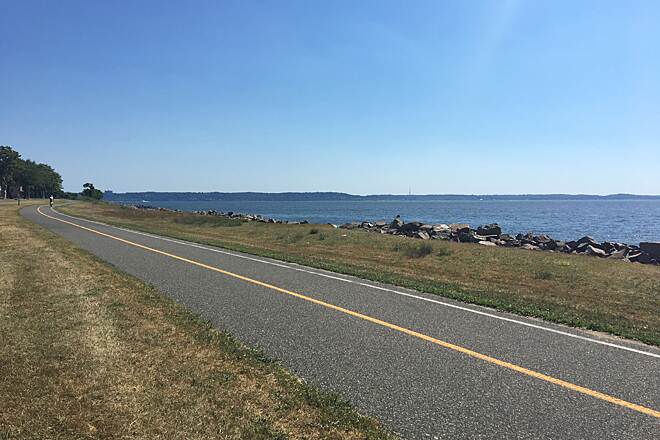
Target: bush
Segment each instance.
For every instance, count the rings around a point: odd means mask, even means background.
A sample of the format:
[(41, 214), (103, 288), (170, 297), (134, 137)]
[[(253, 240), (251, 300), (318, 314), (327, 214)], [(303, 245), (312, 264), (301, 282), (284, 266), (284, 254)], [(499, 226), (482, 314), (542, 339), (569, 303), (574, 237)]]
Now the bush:
[(313, 234), (312, 235), (320, 233), (318, 232), (320, 231), (316, 228), (312, 228), (311, 230), (310, 228), (309, 234)]
[(545, 271), (535, 272), (535, 278), (542, 280), (548, 280), (553, 278), (553, 274), (551, 272)]
[(449, 256), (452, 252), (449, 248), (449, 246), (445, 243), (444, 243), (438, 248), (440, 249), (436, 248), (436, 256), (440, 258)]
[(429, 255), (433, 252), (433, 247), (430, 243), (426, 242), (422, 242), (414, 245), (410, 244), (404, 247), (402, 251), (405, 256), (411, 258), (420, 258)]
[(290, 242), (293, 243), (297, 242), (303, 239), (304, 237), (303, 233), (301, 231), (290, 236)]

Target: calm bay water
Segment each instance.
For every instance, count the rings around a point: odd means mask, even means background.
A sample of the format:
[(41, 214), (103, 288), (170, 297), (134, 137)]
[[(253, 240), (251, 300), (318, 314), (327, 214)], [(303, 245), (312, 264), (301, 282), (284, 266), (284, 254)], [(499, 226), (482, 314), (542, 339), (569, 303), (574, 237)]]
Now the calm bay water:
[(468, 223), (473, 227), (489, 223), (499, 223), (505, 232), (514, 233), (531, 231), (537, 234), (544, 233), (559, 239), (569, 240), (589, 235), (600, 241), (608, 240), (635, 244), (641, 241), (660, 241), (660, 200), (550, 200), (519, 200), (513, 201), (493, 200), (477, 201), (473, 200), (457, 201), (290, 201), (284, 202), (260, 201), (191, 201), (173, 201), (143, 202), (148, 205), (188, 211), (212, 209), (225, 212), (229, 211), (262, 215), (266, 217), (292, 221), (307, 220), (313, 223), (329, 223), (340, 224), (353, 221), (392, 220), (398, 213), (406, 221), (416, 220), (428, 223)]

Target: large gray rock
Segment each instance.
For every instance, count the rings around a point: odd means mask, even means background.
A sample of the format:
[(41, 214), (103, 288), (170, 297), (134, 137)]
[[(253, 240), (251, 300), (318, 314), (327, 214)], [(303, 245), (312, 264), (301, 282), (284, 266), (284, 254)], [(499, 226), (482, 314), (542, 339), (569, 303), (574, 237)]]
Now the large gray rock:
[(421, 230), (420, 231), (416, 233), (416, 237), (417, 237), (424, 240), (428, 240), (430, 239), (430, 235), (425, 231)]
[(615, 243), (609, 242), (603, 242), (602, 244), (601, 242), (599, 248), (606, 252), (607, 254), (611, 254), (613, 252), (617, 250)]
[(450, 232), (451, 230), (449, 226), (445, 224), (437, 224), (433, 226), (433, 231), (436, 232)]
[(477, 233), (478, 235), (487, 236), (500, 236), (502, 233), (501, 227), (497, 224), (495, 223), (493, 224), (483, 225), (478, 227), (477, 229)]
[(489, 236), (488, 238), (487, 236), (487, 241), (494, 243), (497, 245), (504, 245), (506, 242), (495, 236)]
[(519, 240), (515, 239), (511, 239), (513, 240), (508, 240), (504, 241), (504, 246), (509, 247), (520, 247), (522, 243)]
[(601, 249), (595, 247), (590, 245), (586, 245), (588, 246), (584, 252), (585, 255), (589, 255), (601, 257), (606, 257), (607, 253)]
[(455, 236), (458, 242), (463, 242), (465, 243), (476, 242), (480, 240), (475, 240), (474, 235), (469, 232), (469, 229), (466, 233), (463, 229), (455, 234)]
[(544, 250), (556, 250), (558, 247), (557, 242), (553, 241), (555, 240), (549, 239), (551, 240), (543, 241), (539, 241), (538, 244), (539, 247)]
[(543, 234), (533, 237), (533, 240), (540, 243), (547, 243), (551, 241), (553, 241), (551, 237), (545, 234)]
[(654, 257), (655, 258), (660, 258), (660, 242), (641, 242), (639, 246), (640, 249), (644, 252)]
[(629, 261), (636, 262), (643, 264), (657, 264), (660, 259), (655, 259), (654, 257), (647, 253), (643, 252), (640, 252), (636, 253), (631, 253), (627, 258)]
[(401, 226), (399, 227), (399, 231), (400, 230), (407, 233), (415, 233), (420, 230), (420, 229), (422, 225), (420, 222), (408, 222), (410, 223), (405, 223)]
[(475, 233), (475, 232), (471, 230), (468, 232), (460, 232), (457, 234), (460, 241), (461, 242), (473, 243), (477, 243), (481, 241), (488, 241), (488, 237), (482, 236)]
[(590, 245), (594, 247), (600, 247), (598, 242), (593, 239), (593, 238), (589, 236), (585, 236), (576, 241), (578, 246), (583, 245)]
[(565, 253), (570, 253), (574, 251), (574, 249), (567, 243), (566, 243), (558, 250)]
[(591, 247), (598, 248), (597, 243), (591, 244), (588, 242), (584, 242), (579, 244), (573, 250), (577, 253), (583, 253), (587, 252), (588, 248)]
[(444, 240), (450, 240), (451, 238), (451, 234), (448, 232), (436, 232), (433, 238)]
[(625, 249), (621, 249), (615, 251), (610, 254), (609, 254), (608, 258), (622, 260), (625, 258), (626, 258), (627, 250)]
[(469, 232), (470, 228), (469, 224), (450, 224), (449, 227), (450, 231), (455, 233), (462, 232)]

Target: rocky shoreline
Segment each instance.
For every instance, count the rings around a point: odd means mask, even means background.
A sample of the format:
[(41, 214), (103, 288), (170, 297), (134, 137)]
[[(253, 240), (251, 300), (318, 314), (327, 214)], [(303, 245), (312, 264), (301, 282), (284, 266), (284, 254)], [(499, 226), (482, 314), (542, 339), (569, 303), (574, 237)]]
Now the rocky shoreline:
[(137, 209), (146, 210), (153, 210), (165, 212), (188, 213), (199, 215), (218, 216), (227, 218), (231, 218), (239, 220), (252, 221), (264, 223), (279, 224), (288, 224), (292, 225), (297, 224), (309, 224), (308, 220), (298, 221), (288, 221), (265, 217), (257, 214), (246, 214), (231, 212), (223, 212), (214, 210), (200, 211), (185, 211), (139, 204), (137, 205), (123, 205), (125, 206)]
[[(572, 241), (557, 240), (545, 234), (536, 235), (531, 233), (511, 235), (503, 232), (500, 226), (496, 223), (480, 226), (474, 230), (467, 224), (427, 224), (415, 221), (405, 222), (398, 216), (390, 222), (384, 221), (371, 222), (367, 221), (347, 223), (340, 226), (332, 225), (333, 227), (345, 229), (359, 229), (376, 233), (404, 236), (424, 240), (443, 240), (464, 243), (473, 243), (486, 246), (497, 246), (523, 249), (586, 255), (638, 263), (660, 265), (660, 242), (642, 242), (638, 245), (606, 241), (601, 243), (588, 236)], [(192, 214), (227, 217), (241, 220), (275, 224), (308, 224), (308, 221), (289, 221), (270, 218), (255, 214), (246, 214), (210, 210), (206, 211), (193, 211)], [(178, 212), (182, 211), (143, 205), (127, 205), (139, 209)]]
[(398, 215), (393, 221), (363, 222), (349, 223), (339, 226), (344, 229), (360, 229), (376, 233), (405, 236), (425, 240), (435, 239), (467, 243), (474, 243), (486, 246), (496, 246), (588, 255), (599, 257), (639, 263), (660, 265), (660, 242), (642, 242), (638, 246), (614, 242), (599, 242), (588, 236), (572, 241), (557, 240), (545, 234), (535, 235), (531, 233), (511, 235), (502, 232), (501, 227), (497, 223), (480, 226), (474, 230), (467, 224), (426, 224), (419, 222), (404, 222)]

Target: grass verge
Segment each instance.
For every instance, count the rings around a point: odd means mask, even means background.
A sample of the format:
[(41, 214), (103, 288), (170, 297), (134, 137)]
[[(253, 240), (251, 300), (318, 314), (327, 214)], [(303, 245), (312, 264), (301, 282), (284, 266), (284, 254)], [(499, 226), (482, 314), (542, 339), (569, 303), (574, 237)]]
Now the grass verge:
[(0, 209), (0, 341), (0, 438), (165, 438), (169, 439), (244, 438), (256, 439), (315, 438), (347, 439), (360, 438), (381, 439), (391, 437), (374, 420), (359, 415), (337, 395), (322, 392), (303, 383), (280, 366), (204, 322), (151, 287), (116, 270), (53, 234), (23, 219), (14, 205), (2, 205)]
[(138, 210), (105, 203), (86, 203), (78, 202), (60, 208), (62, 212), (115, 225), (315, 267), (396, 285), (519, 314), (621, 336), (660, 346), (660, 267), (640, 265), (585, 256), (433, 241), (429, 242), (416, 242), (406, 238), (355, 230), (342, 230), (323, 225), (283, 225), (246, 222), (237, 227), (223, 228), (186, 225), (177, 220), (190, 214)]

